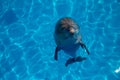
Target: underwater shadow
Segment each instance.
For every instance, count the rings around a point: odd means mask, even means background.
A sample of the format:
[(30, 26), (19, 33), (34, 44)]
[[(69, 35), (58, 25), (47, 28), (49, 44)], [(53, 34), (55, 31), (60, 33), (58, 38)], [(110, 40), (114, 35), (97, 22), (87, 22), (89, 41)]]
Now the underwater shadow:
[(9, 9), (4, 13), (4, 14), (0, 20), (0, 23), (5, 25), (9, 25), (17, 21), (18, 19), (14, 11), (15, 10)]

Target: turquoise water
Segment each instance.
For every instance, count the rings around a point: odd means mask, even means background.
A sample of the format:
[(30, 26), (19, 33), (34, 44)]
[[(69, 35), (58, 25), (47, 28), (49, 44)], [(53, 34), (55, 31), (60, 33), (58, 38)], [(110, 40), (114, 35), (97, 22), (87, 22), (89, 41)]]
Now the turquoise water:
[[(120, 80), (120, 24), (120, 0), (0, 0), (0, 80)], [(54, 53), (56, 46), (53, 35), (56, 22), (61, 18), (67, 16), (73, 19), (79, 24), (82, 36), (84, 42), (87, 46), (90, 52), (90, 55), (86, 55), (86, 52), (82, 49), (79, 50), (80, 54), (87, 57), (85, 61), (78, 63), (74, 63), (65, 68), (65, 62), (70, 56), (66, 54), (62, 51), (60, 51), (59, 56), (59, 60), (57, 61), (54, 60)]]

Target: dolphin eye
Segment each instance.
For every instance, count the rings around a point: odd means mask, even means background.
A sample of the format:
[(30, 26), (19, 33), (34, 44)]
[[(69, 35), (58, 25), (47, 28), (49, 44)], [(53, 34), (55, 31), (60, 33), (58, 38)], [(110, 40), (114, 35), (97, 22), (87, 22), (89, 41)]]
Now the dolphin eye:
[(63, 26), (61, 29), (62, 31), (66, 29), (64, 28)]

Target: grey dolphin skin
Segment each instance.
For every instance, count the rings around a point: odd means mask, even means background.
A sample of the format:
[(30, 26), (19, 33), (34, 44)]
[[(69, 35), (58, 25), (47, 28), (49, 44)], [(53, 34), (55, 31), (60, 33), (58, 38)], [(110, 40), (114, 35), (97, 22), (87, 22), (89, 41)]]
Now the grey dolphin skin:
[(86, 58), (80, 56), (76, 56), (76, 51), (78, 50), (79, 46), (80, 46), (85, 49), (88, 54), (89, 54), (89, 51), (86, 46), (82, 41), (82, 39), (79, 28), (78, 24), (70, 18), (68, 17), (64, 17), (66, 18), (62, 18), (59, 20), (58, 21), (56, 24), (54, 35), (55, 41), (57, 46), (55, 50), (54, 59), (57, 60), (58, 60), (58, 53), (61, 49), (62, 50), (69, 55), (73, 57), (74, 58), (69, 58), (66, 62), (65, 66), (69, 66), (68, 65), (73, 63), (76, 62), (80, 62), (86, 59)]

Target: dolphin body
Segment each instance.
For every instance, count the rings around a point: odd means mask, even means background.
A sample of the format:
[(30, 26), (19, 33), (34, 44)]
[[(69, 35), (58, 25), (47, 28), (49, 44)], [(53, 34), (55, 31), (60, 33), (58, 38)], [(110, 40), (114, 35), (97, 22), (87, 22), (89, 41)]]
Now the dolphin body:
[(81, 38), (80, 30), (77, 23), (70, 18), (68, 17), (64, 17), (66, 18), (62, 18), (59, 20), (58, 21), (56, 25), (54, 35), (55, 41), (57, 45), (56, 49), (55, 50), (54, 59), (57, 60), (58, 60), (58, 53), (61, 49), (62, 50), (69, 55), (73, 57), (71, 58), (69, 58), (66, 62), (65, 66), (69, 66), (68, 65), (73, 63), (76, 62), (80, 62), (86, 59), (87, 58), (84, 58), (80, 56), (76, 56), (76, 52), (79, 48), (81, 45), (81, 47), (86, 49), (86, 50), (89, 55), (89, 52), (86, 46), (82, 41), (82, 36)]

